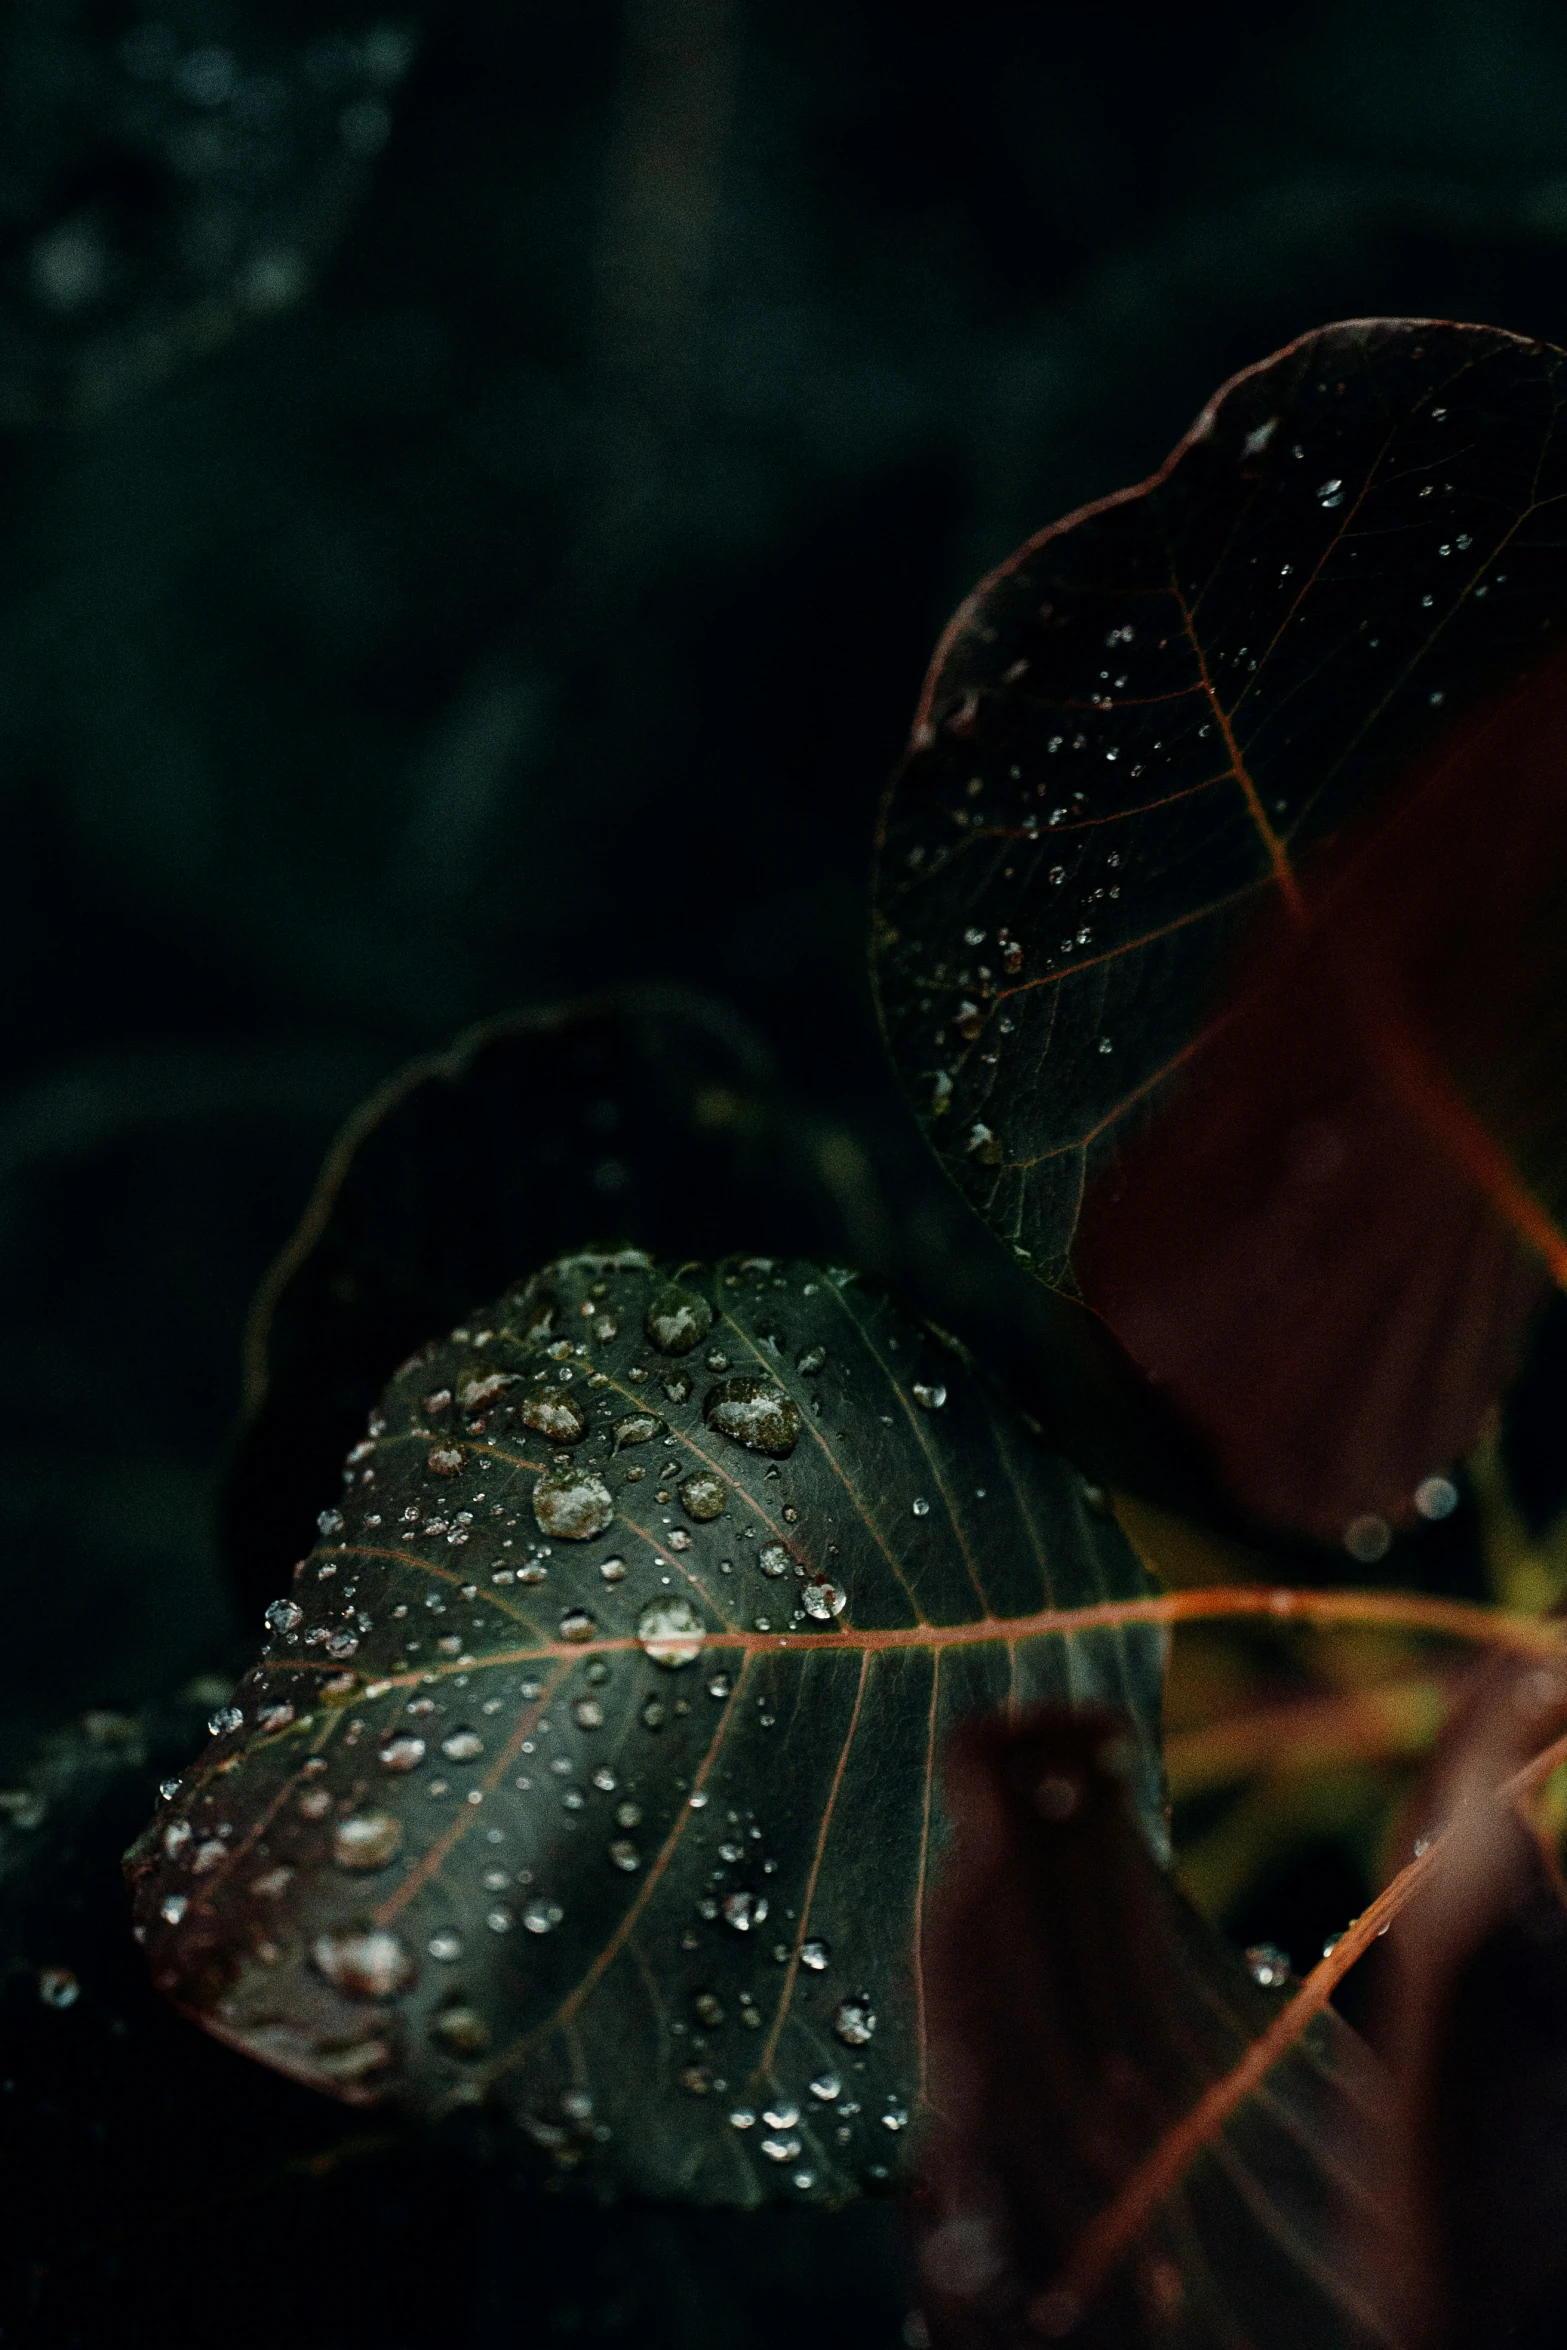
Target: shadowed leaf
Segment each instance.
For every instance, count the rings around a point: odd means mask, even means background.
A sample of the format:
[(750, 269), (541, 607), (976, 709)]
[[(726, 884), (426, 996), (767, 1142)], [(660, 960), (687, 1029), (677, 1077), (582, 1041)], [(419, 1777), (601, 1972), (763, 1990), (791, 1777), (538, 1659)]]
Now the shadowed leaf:
[[(1530, 1183), (1561, 1185), (1559, 904), (1566, 863), (1562, 680), (1538, 651), (1562, 616), (1560, 353), (1489, 329), (1375, 321), (1322, 330), (1228, 385), (1154, 481), (1043, 533), (979, 590), (948, 633), (883, 824), (880, 978), (888, 1036), (938, 1149), (982, 1213), (1050, 1281), (1074, 1282), (1211, 1444), (1228, 1485), (1259, 1516), (1334, 1540), (1357, 1515), (1406, 1516), (1416, 1484), (1465, 1448), (1512, 1367), (1552, 1253), (1567, 1262)], [(1239, 999), (1222, 998), (1240, 938), (1262, 918)], [(1399, 814), (1368, 842), (1366, 817), (1399, 787)], [(1453, 738), (1450, 717), (1483, 703), (1491, 715)]]
[(922, 2296), (936, 2350), (974, 2350), (1057, 2337), (1102, 2350), (1161, 2344), (1195, 2350), (1260, 2341), (1293, 2350), (1382, 2341), (1368, 2297), (1353, 2286), (1338, 2240), (1342, 2195), (1353, 2190), (1351, 2151), (1382, 2089), (1375, 2060), (1331, 2011), (1322, 2014), (1176, 2179), (1095, 2291), (1073, 2290), (1071, 2257), (1146, 2157), (1277, 2016), (1282, 1993), (1259, 1991), (1153, 1864), (1134, 1824), (1124, 1776), (1124, 1723), (1045, 1708), (1017, 1724), (976, 1724), (954, 1738), (944, 1781), (954, 1830), (950, 1862), (933, 1909), (926, 1974), (933, 2110), (918, 2208)]
[(946, 1831), (934, 1788), (935, 1747), (955, 1717), (1051, 1697), (1122, 1706), (1137, 1724), (1133, 1771), (1147, 1835), (1162, 1843), (1157, 1741), (1160, 1633), (1117, 1617), (1146, 1606), (1147, 1579), (1118, 1529), (955, 1351), (845, 1274), (758, 1258), (661, 1269), (630, 1251), (562, 1260), (403, 1368), (349, 1459), (345, 1499), (269, 1620), (267, 1652), (215, 1723), (218, 1742), (146, 1833), (131, 1866), (153, 1978), (211, 2029), (257, 2056), (357, 2102), (389, 2097), (424, 2113), (489, 2100), (551, 2157), (607, 2186), (736, 2202), (841, 2198), (891, 2179), (924, 2090), (918, 1959), (927, 1871)]

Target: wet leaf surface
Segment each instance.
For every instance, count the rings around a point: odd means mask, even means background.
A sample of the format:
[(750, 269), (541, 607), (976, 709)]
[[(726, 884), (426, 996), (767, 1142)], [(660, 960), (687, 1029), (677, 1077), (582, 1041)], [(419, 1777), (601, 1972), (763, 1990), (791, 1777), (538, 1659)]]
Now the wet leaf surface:
[(1260, 1989), (1153, 1866), (1133, 1823), (1119, 1754), (1123, 1725), (1049, 1708), (1015, 1725), (996, 1722), (964, 1730), (949, 1757), (946, 1786), (955, 1829), (951, 1866), (933, 1909), (927, 1980), (934, 2110), (918, 2210), (923, 2301), (936, 2350), (1066, 2339), (1094, 2350), (1177, 2343), (1185, 2350), (1258, 2341), (1296, 2350), (1381, 2341), (1370, 2296), (1357, 2289), (1342, 2241), (1345, 2193), (1363, 2216), (1368, 2197), (1352, 2168), (1364, 2121), (1386, 2089), (1371, 2052), (1328, 2010), (1192, 2161), (1102, 2278), (1080, 2285), (1073, 2257), (1139, 2164), (1279, 2014), (1288, 1969), (1259, 1955)]
[(1312, 851), (1403, 777), (1440, 725), (1529, 671), (1567, 611), (1561, 544), (1567, 449), (1559, 425), (1563, 354), (1494, 329), (1390, 320), (1329, 327), (1229, 383), (1155, 478), (1043, 532), (981, 586), (952, 623), (928, 681), (909, 755), (885, 802), (879, 860), (877, 976), (885, 1030), (907, 1091), (942, 1161), (984, 1217), (1047, 1281), (1069, 1283), (1082, 1194), (1152, 1110), (1202, 1033), (1245, 927), (1268, 905), (1292, 900)]
[(137, 1917), (156, 1982), (221, 2037), (339, 2096), (435, 2112), (482, 2102), (513, 2118), (546, 2162), (602, 2186), (743, 2203), (841, 2198), (888, 2183), (920, 2118), (924, 2059), (916, 1984), (925, 1888), (945, 1834), (934, 1759), (953, 1719), (1046, 1697), (1120, 1705), (1138, 1724), (1132, 1773), (1149, 1838), (1162, 1841), (1157, 1742), (1160, 1636), (1114, 1615), (1150, 1588), (1121, 1532), (957, 1353), (847, 1274), (758, 1258), (666, 1267), (624, 1252), (560, 1261), (403, 1368), (348, 1461), (343, 1499), (269, 1619), (267, 1650), (133, 1856)]

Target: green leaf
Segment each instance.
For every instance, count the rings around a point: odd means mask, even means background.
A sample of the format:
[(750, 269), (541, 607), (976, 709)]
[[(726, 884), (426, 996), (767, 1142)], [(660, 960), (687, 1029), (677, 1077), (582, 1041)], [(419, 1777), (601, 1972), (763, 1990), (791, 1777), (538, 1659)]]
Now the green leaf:
[(1135, 1788), (1149, 1842), (1163, 1846), (1157, 1742), (1161, 1636), (1133, 1614), (1150, 1586), (1119, 1528), (954, 1349), (846, 1273), (756, 1258), (670, 1268), (628, 1251), (562, 1259), (402, 1369), (348, 1461), (344, 1502), (270, 1618), (264, 1657), (215, 1721), (216, 1741), (132, 1854), (137, 1916), (156, 1981), (211, 2030), (267, 2061), (359, 2103), (387, 2097), (427, 2114), (486, 2100), (512, 2116), (550, 2158), (602, 2186), (715, 2201), (839, 2200), (892, 2178), (923, 2097), (919, 1954), (925, 1896), (944, 1833), (934, 1767), (949, 1722), (1042, 1697), (1119, 1705), (1136, 1723)]
[(884, 1029), (901, 1077), (940, 1159), (984, 1218), (1046, 1282), (1069, 1284), (1083, 1190), (1163, 1095), (1200, 1036), (1245, 925), (1271, 904), (1292, 902), (1300, 860), (1399, 780), (1439, 726), (1529, 670), (1567, 611), (1560, 503), (1567, 484), (1562, 352), (1489, 328), (1391, 320), (1329, 326), (1227, 384), (1155, 477), (1044, 530), (981, 585), (951, 623), (927, 682), (909, 754), (883, 809), (877, 880), (876, 976)]

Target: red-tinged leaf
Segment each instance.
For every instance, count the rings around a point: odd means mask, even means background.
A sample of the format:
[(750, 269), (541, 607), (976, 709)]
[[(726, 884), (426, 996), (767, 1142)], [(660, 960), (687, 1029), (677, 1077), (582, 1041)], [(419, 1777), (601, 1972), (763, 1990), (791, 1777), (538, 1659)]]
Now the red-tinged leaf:
[(1210, 1440), (1227, 1484), (1256, 1514), (1334, 1539), (1358, 1516), (1408, 1517), (1419, 1481), (1467, 1449), (1516, 1364), (1524, 1331), (1550, 1277), (1567, 1278), (1567, 1249), (1553, 1220), (1567, 1192), (1567, 928), (1567, 669), (1558, 661), (1453, 740), (1372, 836), (1305, 871), (1299, 907), (1273, 916), (1222, 1016), (1172, 1084), (1166, 1107), (1132, 1139), (1122, 1165), (1090, 1188), (1079, 1229), (1077, 1264), (1083, 1286), (1135, 1355)]
[(1118, 1527), (954, 1348), (845, 1273), (757, 1258), (665, 1269), (628, 1250), (561, 1260), (403, 1367), (351, 1455), (342, 1505), (268, 1617), (271, 1638), (197, 1764), (131, 1856), (137, 1915), (155, 1980), (212, 2032), (341, 2097), (428, 2114), (480, 2102), (594, 2186), (721, 2202), (837, 2200), (889, 2182), (922, 2117), (923, 2039), (916, 1984), (928, 1870), (946, 1832), (933, 1772), (938, 1743), (956, 1719), (1049, 1697), (1123, 1706), (1135, 1722), (1133, 1777), (1149, 1841), (1163, 1839), (1157, 1731), (1162, 1652), (1148, 1580)]
[[(1393, 321), (1327, 328), (1234, 380), (1152, 481), (1044, 532), (975, 593), (944, 640), (882, 828), (878, 973), (888, 1040), (940, 1153), (982, 1213), (1048, 1281), (1076, 1284), (1214, 1444), (1232, 1487), (1260, 1516), (1335, 1539), (1353, 1517), (1405, 1514), (1414, 1486), (1466, 1444), (1511, 1364), (1555, 1239), (1543, 1198), (1560, 1179), (1563, 1086), (1555, 921), (1567, 863), (1557, 752), (1563, 699), (1539, 652), (1567, 610), (1559, 515), (1567, 458), (1558, 423), (1563, 354), (1494, 330)], [(1333, 941), (1325, 848), (1403, 794), (1407, 821), (1352, 899), (1349, 949)], [(1244, 933), (1270, 908), (1279, 939), (1249, 1019), (1221, 1026), (1222, 990)], [(1452, 716), (1492, 709), (1452, 752)]]
[(1551, 1662), (1529, 1667), (1496, 1662), (1477, 1675), (1408, 1814), (1406, 1847), (1445, 1829), (1441, 1863), (1381, 1944), (1370, 2031), (1387, 2064), (1391, 2091), (1373, 2107), (1357, 2157), (1386, 2189), (1374, 2207), (1364, 2206), (1351, 2243), (1351, 2270), (1391, 2331), (1426, 2350), (1459, 2350), (1460, 2344), (1559, 2340), (1567, 2315), (1567, 1892), (1555, 1848), (1528, 1823), (1528, 1797), (1545, 1774), (1538, 1755), (1567, 1718), (1567, 1669)]
[(1383, 2088), (1375, 2060), (1331, 2010), (1323, 2011), (1179, 2172), (1095, 2292), (1074, 2291), (1070, 2258), (1142, 2164), (1276, 2018), (1281, 1992), (1260, 1992), (1154, 1865), (1134, 1824), (1124, 1776), (1124, 1724), (1045, 1708), (1019, 1722), (968, 1726), (950, 1746), (944, 1785), (955, 1832), (926, 1947), (932, 2110), (918, 2210), (922, 2298), (936, 2350), (997, 2350), (1030, 2340), (1065, 2338), (1090, 2350), (1197, 2349), (1266, 2341), (1272, 2350), (1319, 2350), (1384, 2341), (1370, 2298), (1353, 2281), (1341, 2244), (1342, 2200), (1356, 2191), (1350, 2160)]

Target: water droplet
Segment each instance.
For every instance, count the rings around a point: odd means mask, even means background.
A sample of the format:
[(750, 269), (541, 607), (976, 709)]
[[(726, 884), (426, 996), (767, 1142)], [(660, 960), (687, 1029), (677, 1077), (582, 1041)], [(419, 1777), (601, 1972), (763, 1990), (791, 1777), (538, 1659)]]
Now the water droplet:
[(582, 1541), (594, 1538), (608, 1527), (614, 1515), (614, 1505), (608, 1488), (599, 1474), (587, 1468), (563, 1467), (540, 1476), (532, 1492), (533, 1512), (541, 1533), (554, 1539)]
[(703, 1410), (707, 1425), (736, 1443), (779, 1459), (788, 1456), (795, 1449), (804, 1425), (798, 1405), (771, 1382), (753, 1377), (738, 1377), (724, 1381), (709, 1390)]
[(486, 1913), (485, 1923), (488, 1929), (497, 1934), (503, 1934), (511, 1931), (516, 1921), (512, 1910), (498, 1905)]
[(429, 2028), (431, 2036), (456, 2055), (467, 2057), (478, 2056), (488, 2049), (491, 2039), (490, 2029), (475, 2009), (460, 2002), (441, 2008), (432, 2019)]
[(423, 1761), (426, 1753), (426, 1741), (415, 1736), (404, 1735), (390, 1739), (381, 1747), (379, 1758), (383, 1767), (391, 1771), (402, 1773), (412, 1771)]
[(689, 1601), (680, 1595), (656, 1601), (646, 1608), (639, 1619), (637, 1636), (645, 1652), (653, 1663), (671, 1671), (693, 1663), (701, 1654), (705, 1633), (703, 1622)]
[(1344, 1532), (1344, 1546), (1351, 1556), (1361, 1563), (1376, 1563), (1386, 1555), (1391, 1545), (1391, 1530), (1386, 1520), (1378, 1515), (1366, 1514), (1353, 1519)]
[(613, 1443), (615, 1451), (649, 1442), (658, 1436), (664, 1424), (655, 1414), (637, 1413), (626, 1416), (614, 1424)]
[(939, 1382), (929, 1384), (916, 1382), (913, 1386), (912, 1393), (917, 1403), (926, 1410), (935, 1410), (943, 1408), (947, 1400), (947, 1387)]
[(335, 1508), (328, 1508), (319, 1512), (317, 1520), (318, 1528), (323, 1538), (329, 1539), (341, 1533), (345, 1523), (342, 1512)]
[(698, 1293), (672, 1283), (657, 1294), (648, 1304), (644, 1325), (648, 1338), (663, 1354), (682, 1355), (694, 1348), (707, 1334), (712, 1322), (712, 1308)]
[(1414, 1500), (1417, 1512), (1428, 1521), (1438, 1521), (1451, 1515), (1457, 1506), (1459, 1497), (1457, 1489), (1451, 1480), (1442, 1476), (1432, 1476), (1422, 1481), (1415, 1491)]
[(587, 1610), (578, 1608), (566, 1611), (559, 1620), (559, 1636), (564, 1641), (580, 1644), (591, 1640), (597, 1628), (596, 1618)]
[(805, 1612), (815, 1620), (830, 1622), (842, 1613), (847, 1603), (847, 1595), (841, 1588), (829, 1582), (808, 1582), (802, 1595)]
[(899, 2101), (890, 2101), (881, 2117), (882, 2126), (892, 2132), (900, 2132), (908, 2125), (908, 2108)]
[(791, 1562), (791, 1553), (782, 1545), (775, 1542), (764, 1546), (759, 1554), (758, 1563), (763, 1574), (771, 1578), (781, 1577), (788, 1572)]
[(1288, 1954), (1275, 1944), (1264, 1942), (1246, 1948), (1244, 1955), (1245, 1963), (1254, 1981), (1263, 1988), (1284, 1988), (1290, 1980), (1291, 1966)]
[(798, 2106), (791, 2102), (764, 2109), (761, 2120), (770, 2128), (776, 2130), (790, 2130), (798, 2125), (800, 2114)]
[(930, 1511), (930, 1504), (927, 1498), (921, 1497), (916, 1497), (911, 1504), (912, 1514), (918, 1517), (926, 1517)]
[(826, 2072), (813, 2079), (809, 2085), (811, 2095), (824, 2103), (836, 2102), (841, 2093), (842, 2084), (838, 2074)]
[(802, 1351), (796, 1359), (796, 1370), (803, 1376), (811, 1377), (819, 1373), (826, 1363), (827, 1357), (825, 1346), (817, 1344), (809, 1347)]
[(384, 1868), (400, 1849), (402, 1834), (400, 1823), (388, 1814), (371, 1812), (352, 1815), (338, 1822), (333, 1835), (333, 1857), (338, 1866), (354, 1872), (368, 1872)]
[(752, 2109), (740, 2108), (731, 2112), (728, 2118), (731, 2127), (739, 2131), (744, 2131), (754, 2127), (756, 2120), (756, 2113)]
[(559, 1904), (539, 1897), (529, 1901), (523, 1912), (523, 1924), (527, 1931), (536, 1935), (543, 1935), (552, 1931), (563, 1921), (564, 1911)]
[(1342, 504), (1344, 485), (1341, 479), (1333, 478), (1321, 484), (1316, 493), (1319, 503), (1325, 508), (1332, 509)]
[(797, 2159), (802, 2151), (801, 2141), (796, 2135), (791, 2134), (786, 2136), (767, 2136), (760, 2141), (760, 2152), (772, 2162), (781, 2163)]
[(454, 1731), (441, 1741), (441, 1751), (446, 1758), (452, 1761), (468, 1761), (476, 1758), (484, 1752), (484, 1741), (470, 1729), (462, 1728)]
[(430, 1473), (443, 1478), (456, 1475), (463, 1466), (463, 1455), (460, 1449), (452, 1446), (437, 1446), (431, 1450), (427, 1457), (427, 1467)]
[(264, 1612), (264, 1626), (274, 1633), (283, 1636), (295, 1630), (303, 1619), (303, 1611), (295, 1602), (286, 1597), (272, 1601)]
[(582, 1406), (559, 1389), (544, 1388), (529, 1392), (518, 1406), (518, 1417), (523, 1425), (558, 1445), (567, 1446), (577, 1444), (587, 1432), (588, 1422)]
[(602, 1727), (605, 1719), (602, 1705), (596, 1699), (586, 1698), (577, 1701), (573, 1707), (573, 1719), (579, 1728), (586, 1731), (595, 1731)]
[(458, 1936), (450, 1932), (438, 1932), (429, 1938), (427, 1948), (430, 1956), (440, 1962), (449, 1963), (456, 1961), (462, 1955), (462, 1945)]
[(766, 1898), (744, 1889), (727, 1894), (720, 1905), (723, 1918), (735, 1931), (744, 1933), (761, 1924), (768, 1915), (768, 1902)]
[(727, 1489), (717, 1475), (707, 1472), (700, 1472), (687, 1480), (680, 1488), (680, 1499), (688, 1514), (698, 1522), (707, 1523), (721, 1516), (728, 1499)]
[(863, 1994), (840, 2003), (833, 2016), (833, 2029), (837, 2037), (848, 2046), (859, 2046), (868, 2043), (874, 2035), (877, 2025), (877, 2018), (867, 1995)]
[(176, 1925), (183, 1919), (189, 1904), (186, 1896), (175, 1894), (165, 1897), (160, 1906), (160, 1915), (167, 1924)]
[(814, 1938), (802, 1943), (800, 1951), (800, 1963), (813, 1972), (825, 1971), (830, 1962), (831, 1953), (830, 1946), (824, 1939)]
[(244, 1716), (242, 1709), (228, 1704), (214, 1712), (207, 1724), (209, 1734), (215, 1736), (228, 1735), (243, 1726)]
[(607, 1848), (609, 1859), (616, 1868), (628, 1873), (636, 1871), (641, 1866), (641, 1855), (638, 1847), (628, 1839), (614, 1839)]
[(389, 1998), (408, 1986), (416, 1978), (416, 1965), (399, 1938), (386, 1927), (372, 1927), (359, 1931), (328, 1932), (317, 1937), (310, 1954), (317, 1971), (336, 1988), (352, 1998)]

